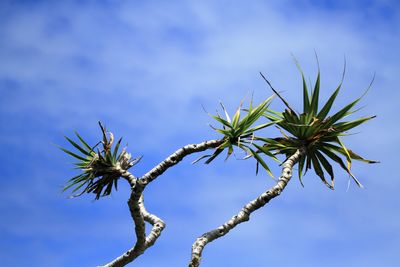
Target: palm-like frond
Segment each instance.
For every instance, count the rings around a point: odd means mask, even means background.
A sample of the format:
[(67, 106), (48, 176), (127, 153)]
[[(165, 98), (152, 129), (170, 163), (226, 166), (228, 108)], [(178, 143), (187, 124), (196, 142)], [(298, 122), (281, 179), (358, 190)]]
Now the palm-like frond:
[[(303, 73), (299, 65), (298, 66), (301, 74), (303, 87), (303, 113), (297, 114), (293, 109), (288, 108), (282, 113), (268, 109), (264, 116), (288, 133), (282, 137), (276, 138), (258, 138), (258, 140), (263, 141), (265, 150), (275, 154), (283, 154), (287, 156), (293, 155), (299, 147), (305, 147), (307, 152), (299, 161), (299, 178), (302, 185), (302, 175), (309, 169), (313, 169), (323, 182), (330, 188), (334, 189), (334, 176), (333, 169), (328, 159), (335, 162), (351, 176), (358, 186), (362, 186), (351, 172), (351, 166), (352, 160), (358, 160), (367, 163), (377, 163), (377, 161), (367, 160), (352, 151), (345, 146), (341, 139), (348, 131), (376, 117), (375, 116), (359, 118), (351, 121), (344, 121), (345, 117), (356, 112), (358, 110), (352, 110), (365, 94), (350, 103), (332, 115), (328, 116), (336, 98), (342, 86), (343, 78), (332, 94), (324, 104), (320, 105), (319, 95), (320, 89), (320, 74), (319, 67), (315, 84), (311, 92), (307, 87)], [(331, 183), (327, 182), (325, 173), (329, 175)], [(345, 157), (346, 165), (341, 157)], [(287, 100), (283, 103), (288, 107)], [(344, 67), (343, 76), (345, 72)]]
[[(242, 109), (243, 101), (239, 106), (231, 119), (223, 103), (221, 106), (225, 116), (225, 118), (219, 115), (209, 115), (214, 119), (221, 124), (222, 128), (217, 128), (212, 126), (213, 129), (224, 136), (222, 144), (216, 148), (213, 154), (209, 155), (205, 155), (194, 162), (196, 162), (201, 159), (208, 158), (205, 162), (207, 164), (211, 162), (225, 150), (227, 150), (226, 160), (234, 153), (234, 146), (244, 151), (249, 156), (245, 158), (253, 157), (257, 160), (257, 165), (260, 164), (272, 177), (272, 174), (268, 166), (261, 156), (255, 151), (262, 149), (262, 145), (256, 143), (255, 139), (257, 138), (255, 134), (256, 132), (276, 123), (274, 121), (262, 123), (263, 124), (254, 125), (266, 112), (273, 97), (269, 97), (258, 105), (259, 106), (253, 107), (252, 100), (248, 109)], [(277, 160), (275, 156), (267, 151), (264, 152), (271, 157)], [(245, 111), (245, 115), (241, 114)]]
[[(74, 152), (61, 147), (59, 148), (69, 155), (78, 160), (74, 165), (83, 172), (82, 173), (70, 179), (67, 184), (63, 189), (63, 191), (72, 188), (73, 197), (82, 195), (84, 193), (93, 193), (96, 195), (95, 199), (111, 194), (112, 188), (117, 189), (117, 183), (122, 171), (126, 170), (138, 163), (140, 158), (132, 159), (130, 154), (124, 149), (120, 151), (119, 150), (122, 139), (119, 139), (113, 149), (113, 144), (114, 138), (112, 133), (107, 133), (106, 128), (99, 122), (102, 133), (102, 141), (92, 147), (76, 132), (76, 135), (79, 140), (79, 144), (66, 136), (67, 141), (78, 151)], [(97, 147), (101, 142), (103, 149), (101, 150)], [(80, 193), (74, 194), (80, 190)]]

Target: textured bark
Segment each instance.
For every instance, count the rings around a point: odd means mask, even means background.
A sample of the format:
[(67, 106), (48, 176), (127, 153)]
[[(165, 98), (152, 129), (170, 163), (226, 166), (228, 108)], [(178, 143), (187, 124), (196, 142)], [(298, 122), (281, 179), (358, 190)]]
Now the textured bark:
[(143, 201), (143, 197), (142, 195), (142, 199), (139, 203), (140, 208), (143, 215), (144, 220), (149, 223), (153, 226), (150, 233), (149, 234), (146, 238), (145, 245), (146, 249), (154, 244), (155, 242), (161, 234), (162, 231), (165, 227), (166, 226), (164, 222), (160, 218), (153, 214), (151, 214), (145, 209)]
[(151, 182), (163, 173), (169, 168), (177, 164), (186, 156), (193, 153), (204, 151), (211, 148), (215, 148), (222, 144), (223, 140), (211, 140), (207, 141), (197, 144), (193, 144), (187, 145), (179, 149), (172, 154), (160, 163), (147, 173), (140, 178), (140, 179), (144, 186)]
[(131, 215), (135, 225), (136, 242), (134, 246), (122, 255), (118, 257), (110, 263), (103, 265), (103, 267), (120, 267), (124, 266), (132, 261), (139, 256), (145, 251), (146, 247), (146, 242), (145, 223), (143, 214), (141, 210), (144, 206), (140, 204), (141, 200), (142, 194), (141, 190), (138, 190), (138, 186), (132, 191), (130, 199), (128, 200), (128, 204)]
[[(139, 256), (144, 253), (145, 250), (153, 245), (165, 227), (165, 223), (161, 219), (154, 215), (149, 213), (145, 208), (144, 204), (143, 195), (140, 195), (138, 200), (137, 197), (133, 192), (128, 202), (129, 208), (131, 212), (132, 217), (135, 223), (135, 231), (137, 240), (135, 246), (130, 249), (120, 256), (111, 262), (101, 267), (121, 267), (126, 265), (134, 260)], [(151, 224), (152, 228), (150, 232), (146, 238), (145, 229), (145, 221)]]
[(136, 185), (137, 179), (133, 174), (132, 175), (129, 171), (125, 170), (122, 170), (120, 167), (119, 169), (120, 173), (121, 177), (122, 177), (127, 180), (131, 187), (132, 190)]
[(305, 153), (305, 149), (300, 149), (283, 163), (281, 175), (276, 185), (269, 189), (258, 197), (247, 204), (240, 210), (240, 212), (225, 223), (219, 227), (204, 234), (196, 240), (192, 247), (192, 252), (191, 259), (189, 263), (189, 267), (199, 267), (201, 259), (203, 250), (206, 245), (214, 240), (223, 236), (227, 234), (231, 230), (239, 224), (249, 220), (250, 218), (250, 214), (256, 210), (262, 207), (272, 199), (277, 196), (280, 195), (290, 180), (292, 176), (292, 171), (293, 167), (298, 161), (301, 156)]

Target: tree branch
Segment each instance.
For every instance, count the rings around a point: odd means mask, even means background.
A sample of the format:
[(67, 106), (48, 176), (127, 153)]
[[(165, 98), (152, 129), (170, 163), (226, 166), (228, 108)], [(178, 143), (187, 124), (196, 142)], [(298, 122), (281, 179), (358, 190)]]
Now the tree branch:
[[(122, 255), (102, 267), (121, 267), (131, 262), (143, 253), (148, 247), (152, 246), (160, 235), (162, 230), (165, 228), (165, 223), (161, 219), (154, 215), (149, 213), (145, 208), (144, 203), (143, 194), (144, 187), (142, 183), (138, 183), (136, 176), (125, 170), (121, 170), (121, 177), (125, 178), (129, 183), (131, 187), (131, 194), (128, 202), (128, 206), (135, 225), (136, 242), (134, 246)], [(145, 221), (153, 225), (152, 229), (149, 235), (146, 238)]]
[[(129, 208), (131, 212), (132, 217), (135, 223), (135, 231), (137, 240), (135, 246), (130, 249), (122, 255), (118, 257), (113, 261), (102, 266), (103, 267), (121, 267), (126, 265), (134, 260), (139, 256), (145, 252), (145, 250), (152, 246), (160, 235), (162, 231), (165, 227), (165, 223), (161, 219), (154, 215), (149, 213), (145, 208), (144, 203), (143, 195), (141, 193), (139, 199), (136, 197), (138, 196), (133, 190), (131, 196), (128, 202)], [(153, 226), (150, 233), (146, 238), (145, 229), (145, 221), (150, 223)]]
[(192, 252), (191, 259), (189, 263), (189, 267), (198, 267), (200, 264), (203, 248), (209, 243), (225, 235), (239, 224), (249, 220), (250, 218), (250, 214), (256, 210), (262, 207), (272, 199), (277, 196), (280, 195), (290, 180), (292, 176), (292, 172), (293, 166), (297, 163), (301, 156), (305, 154), (305, 149), (303, 148), (298, 150), (290, 157), (284, 162), (282, 170), (281, 175), (276, 185), (269, 189), (258, 197), (247, 204), (240, 210), (240, 212), (225, 223), (219, 227), (204, 234), (196, 240), (192, 247)]
[(161, 234), (162, 231), (165, 227), (166, 226), (163, 220), (162, 220), (155, 215), (150, 213), (145, 209), (143, 196), (142, 194), (142, 198), (140, 202), (139, 201), (139, 206), (143, 215), (144, 220), (149, 223), (153, 226), (150, 233), (146, 238), (146, 242), (145, 243), (146, 249), (153, 245), (158, 238)]
[(151, 182), (163, 173), (169, 168), (175, 165), (181, 161), (184, 157), (190, 154), (203, 151), (211, 148), (215, 148), (222, 144), (223, 140), (211, 140), (207, 141), (197, 144), (193, 144), (187, 145), (179, 149), (172, 154), (140, 178), (142, 184), (145, 186)]
[(142, 195), (141, 192), (137, 192), (137, 186), (134, 191), (132, 189), (131, 195), (128, 201), (128, 205), (131, 213), (132, 218), (135, 224), (136, 243), (135, 243), (134, 247), (129, 250), (111, 262), (104, 265), (101, 267), (120, 267), (124, 266), (142, 254), (143, 254), (146, 248), (146, 242), (145, 223), (143, 214), (141, 211), (141, 207), (139, 203)]
[(137, 180), (137, 178), (132, 174), (129, 171), (121, 169), (121, 167), (120, 167), (116, 170), (119, 171), (120, 171), (120, 176), (127, 180), (132, 189), (136, 186)]

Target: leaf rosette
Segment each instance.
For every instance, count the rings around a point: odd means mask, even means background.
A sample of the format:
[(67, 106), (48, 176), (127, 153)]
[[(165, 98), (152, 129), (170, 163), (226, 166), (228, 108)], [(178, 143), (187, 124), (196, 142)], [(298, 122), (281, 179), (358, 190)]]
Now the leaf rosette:
[[(377, 161), (369, 160), (362, 157), (350, 149), (342, 142), (341, 137), (348, 135), (348, 131), (376, 117), (375, 116), (363, 117), (348, 121), (343, 120), (348, 116), (358, 111), (355, 107), (372, 85), (372, 82), (364, 94), (360, 97), (351, 102), (332, 115), (329, 114), (342, 85), (346, 67), (345, 65), (342, 78), (339, 84), (332, 94), (320, 109), (319, 97), (320, 87), (320, 74), (319, 67), (314, 87), (311, 91), (308, 89), (303, 72), (297, 62), (296, 62), (301, 74), (303, 87), (303, 112), (299, 114), (291, 108), (287, 101), (275, 90), (267, 80), (263, 77), (287, 107), (283, 113), (268, 109), (264, 116), (276, 124), (282, 134), (282, 137), (274, 138), (255, 138), (258, 140), (265, 142), (262, 149), (258, 151), (259, 153), (268, 152), (275, 155), (282, 154), (288, 157), (293, 154), (301, 147), (306, 147), (306, 154), (300, 158), (298, 170), (299, 178), (303, 186), (302, 177), (309, 169), (313, 169), (322, 182), (332, 190), (334, 187), (334, 175), (333, 168), (330, 161), (337, 163), (343, 170), (349, 174), (358, 186), (363, 186), (351, 172), (351, 168), (352, 160), (358, 160), (367, 163), (377, 163)], [(325, 175), (327, 173), (330, 178), (330, 182), (328, 182)]]
[[(75, 163), (76, 169), (83, 171), (78, 175), (71, 178), (67, 183), (63, 190), (72, 189), (73, 197), (79, 196), (85, 193), (94, 193), (96, 200), (103, 196), (106, 196), (111, 194), (113, 187), (117, 190), (118, 181), (122, 174), (140, 161), (141, 157), (133, 158), (124, 148), (119, 153), (119, 149), (122, 141), (121, 137), (113, 148), (114, 138), (112, 132), (107, 132), (105, 127), (99, 122), (102, 133), (102, 141), (98, 142), (95, 146), (91, 147), (77, 132), (75, 134), (79, 140), (79, 144), (66, 136), (67, 141), (78, 151), (74, 152), (61, 147), (60, 149), (79, 161)], [(101, 143), (102, 149), (98, 148)]]

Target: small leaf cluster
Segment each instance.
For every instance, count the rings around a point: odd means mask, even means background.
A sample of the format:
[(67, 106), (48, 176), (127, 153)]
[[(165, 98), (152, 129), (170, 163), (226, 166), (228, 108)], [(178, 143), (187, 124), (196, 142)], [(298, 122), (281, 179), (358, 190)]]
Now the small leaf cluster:
[[(209, 115), (214, 119), (221, 124), (222, 128), (211, 127), (216, 131), (224, 135), (222, 144), (216, 148), (213, 154), (203, 156), (199, 159), (194, 162), (196, 162), (201, 159), (208, 158), (205, 162), (207, 164), (211, 162), (226, 149), (227, 151), (226, 160), (234, 153), (234, 147), (241, 149), (250, 157), (254, 157), (257, 162), (257, 167), (259, 163), (272, 177), (272, 174), (269, 168), (262, 157), (255, 151), (262, 150), (262, 144), (257, 144), (256, 140), (258, 139), (256, 132), (269, 126), (276, 123), (274, 122), (267, 122), (255, 125), (264, 115), (267, 111), (273, 97), (269, 97), (262, 102), (257, 106), (253, 106), (253, 101), (251, 101), (248, 109), (243, 109), (243, 100), (231, 118), (223, 104), (221, 102), (221, 106), (225, 116), (224, 118), (218, 114), (216, 116)], [(269, 155), (269, 156), (277, 160), (275, 156), (267, 151), (264, 152)]]
[[(75, 163), (76, 168), (82, 171), (80, 174), (70, 179), (67, 184), (63, 189), (63, 191), (72, 188), (73, 197), (79, 196), (85, 193), (94, 193), (96, 200), (103, 196), (110, 195), (114, 186), (117, 191), (117, 184), (119, 179), (123, 172), (135, 165), (141, 159), (139, 158), (132, 159), (131, 155), (123, 148), (119, 153), (119, 150), (122, 139), (121, 137), (113, 148), (114, 138), (112, 132), (107, 132), (105, 127), (99, 122), (102, 133), (102, 141), (98, 142), (95, 146), (91, 147), (77, 132), (75, 134), (79, 140), (79, 144), (66, 136), (67, 141), (78, 151), (73, 152), (64, 148), (59, 148), (63, 151), (79, 161)], [(102, 149), (97, 148), (101, 143)], [(80, 190), (80, 193), (74, 194)]]

